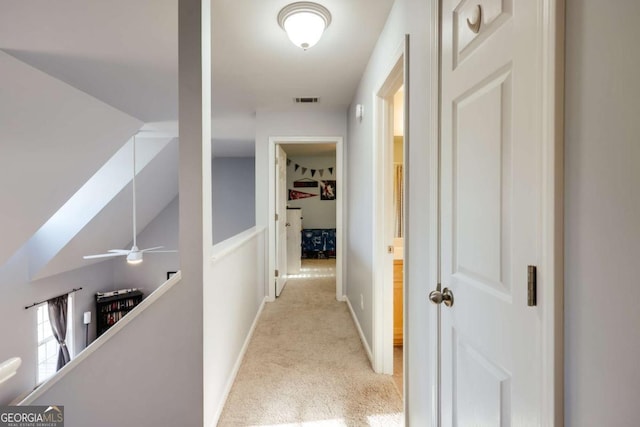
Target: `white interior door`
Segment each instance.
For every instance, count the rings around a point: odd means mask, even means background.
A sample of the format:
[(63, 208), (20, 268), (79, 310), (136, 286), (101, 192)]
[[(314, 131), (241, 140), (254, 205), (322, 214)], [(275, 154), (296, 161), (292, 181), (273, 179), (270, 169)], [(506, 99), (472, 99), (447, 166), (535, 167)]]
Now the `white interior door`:
[(286, 283), (287, 267), (287, 226), (286, 228), (287, 216), (286, 207), (288, 198), (287, 191), (286, 175), (287, 159), (286, 153), (279, 144), (277, 145), (276, 162), (276, 223), (276, 266), (277, 271), (276, 282), (276, 297), (279, 297)]
[(452, 291), (454, 302), (452, 307), (441, 306), (441, 420), (443, 426), (542, 426), (542, 379), (541, 310), (527, 305), (527, 265), (541, 266), (541, 229), (542, 117), (541, 4), (535, 0), (442, 0), (441, 197), (441, 283)]
[(302, 220), (302, 209), (287, 209), (287, 270), (287, 274), (298, 274), (301, 269), (301, 242)]

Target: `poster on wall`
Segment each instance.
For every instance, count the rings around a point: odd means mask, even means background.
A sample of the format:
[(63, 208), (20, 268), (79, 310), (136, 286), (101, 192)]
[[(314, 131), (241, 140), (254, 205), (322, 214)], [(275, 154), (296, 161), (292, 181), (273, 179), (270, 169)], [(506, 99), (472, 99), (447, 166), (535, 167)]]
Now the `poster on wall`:
[(308, 193), (295, 190), (289, 190), (288, 200), (297, 200), (309, 198), (313, 197), (317, 197), (317, 194)]
[(294, 181), (293, 184), (294, 188), (317, 188), (318, 186), (318, 181), (306, 178), (305, 179)]
[(321, 200), (336, 200), (336, 180), (320, 180), (321, 192)]

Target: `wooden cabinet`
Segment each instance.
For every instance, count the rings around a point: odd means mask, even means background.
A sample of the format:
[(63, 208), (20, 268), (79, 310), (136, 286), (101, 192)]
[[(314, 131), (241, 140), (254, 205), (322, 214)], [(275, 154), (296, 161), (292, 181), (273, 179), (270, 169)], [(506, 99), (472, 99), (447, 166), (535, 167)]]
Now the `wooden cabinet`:
[(96, 323), (97, 331), (97, 336), (101, 335), (117, 322), (142, 301), (143, 293), (138, 290), (131, 290), (131, 291), (107, 293), (105, 297), (102, 294), (96, 295), (96, 309), (97, 319)]
[(393, 328), (394, 332), (393, 338), (395, 347), (403, 344), (403, 260), (394, 260), (393, 274), (394, 286), (393, 290), (394, 306), (393, 314), (394, 322)]

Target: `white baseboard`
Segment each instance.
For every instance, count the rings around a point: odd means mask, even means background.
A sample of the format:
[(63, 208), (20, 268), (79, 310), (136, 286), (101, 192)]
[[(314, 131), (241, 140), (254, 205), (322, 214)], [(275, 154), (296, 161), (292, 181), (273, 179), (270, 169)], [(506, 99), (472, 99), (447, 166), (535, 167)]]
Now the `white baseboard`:
[(345, 297), (345, 300), (349, 309), (358, 332), (362, 343), (364, 347), (371, 364), (373, 367), (373, 357), (371, 349), (367, 342), (363, 332), (361, 328), (360, 324), (348, 297)]
[(217, 425), (232, 387), (234, 383), (254, 332), (259, 319), (268, 297), (265, 297), (262, 302), (256, 314), (253, 322), (248, 333), (234, 365), (224, 390), (220, 404), (216, 411), (212, 422), (211, 427), (215, 427)]

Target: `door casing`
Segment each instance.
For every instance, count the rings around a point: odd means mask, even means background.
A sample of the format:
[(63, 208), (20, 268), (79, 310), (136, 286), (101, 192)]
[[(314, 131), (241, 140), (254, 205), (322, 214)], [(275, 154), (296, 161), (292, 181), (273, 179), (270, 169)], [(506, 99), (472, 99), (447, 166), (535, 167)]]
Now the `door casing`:
[[(372, 364), (375, 372), (392, 375), (393, 371), (393, 255), (387, 252), (387, 247), (393, 244), (393, 211), (392, 207), (393, 193), (392, 181), (393, 177), (393, 96), (403, 84), (407, 85), (405, 61), (407, 42), (403, 41), (388, 62), (384, 79), (377, 85), (377, 89), (373, 95), (374, 115), (374, 145), (373, 168), (374, 173), (373, 212), (373, 252), (374, 256), (373, 271), (373, 321)], [(405, 87), (404, 118), (405, 138), (404, 163), (406, 176), (407, 164), (408, 116), (408, 91)], [(408, 281), (405, 274), (404, 291), (405, 296)], [(404, 336), (406, 340), (406, 322), (404, 322)], [(406, 299), (403, 304), (406, 311)], [(405, 243), (405, 256), (407, 246)]]
[(276, 228), (274, 219), (276, 211), (276, 193), (275, 188), (276, 184), (275, 173), (276, 145), (297, 144), (317, 144), (336, 143), (336, 149), (336, 278), (336, 300), (345, 301), (343, 285), (345, 248), (343, 227), (345, 215), (345, 170), (343, 137), (329, 136), (302, 136), (300, 137), (269, 137), (268, 155), (269, 159), (269, 202), (268, 225), (268, 257), (267, 286), (267, 301), (275, 301), (276, 297), (275, 293), (276, 245)]

